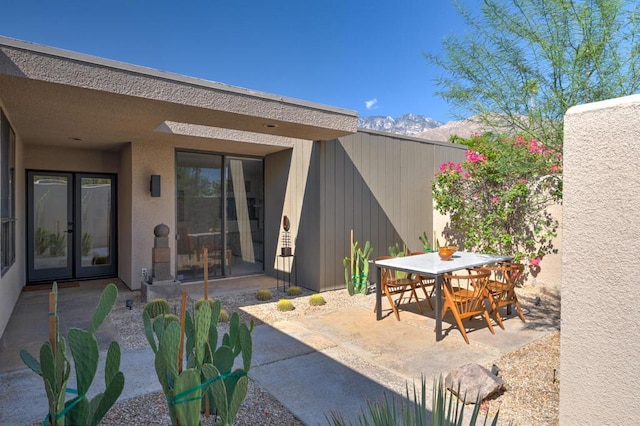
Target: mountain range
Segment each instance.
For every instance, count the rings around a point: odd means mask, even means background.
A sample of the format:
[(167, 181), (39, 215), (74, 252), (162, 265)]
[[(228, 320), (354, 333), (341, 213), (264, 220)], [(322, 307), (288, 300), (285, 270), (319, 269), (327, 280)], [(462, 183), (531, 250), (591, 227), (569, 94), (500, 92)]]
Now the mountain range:
[(359, 117), (357, 124), (359, 128), (413, 136), (426, 130), (438, 127), (445, 124), (441, 122), (425, 116), (409, 113), (396, 118), (388, 116), (375, 116)]
[(388, 116), (367, 116), (358, 118), (358, 126), (359, 128), (411, 136), (434, 141), (448, 141), (449, 137), (454, 134), (465, 138), (469, 137), (474, 133), (483, 131), (483, 126), (472, 117), (459, 121), (452, 121), (444, 123), (425, 116), (409, 113), (396, 118)]

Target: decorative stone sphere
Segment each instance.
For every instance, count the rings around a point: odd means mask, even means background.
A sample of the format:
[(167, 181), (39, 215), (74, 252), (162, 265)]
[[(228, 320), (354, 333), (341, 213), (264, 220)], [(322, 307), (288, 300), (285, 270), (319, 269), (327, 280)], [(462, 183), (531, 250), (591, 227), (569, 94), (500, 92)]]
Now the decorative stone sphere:
[(158, 224), (154, 229), (154, 235), (157, 237), (167, 237), (169, 234), (170, 230), (168, 226), (164, 224)]

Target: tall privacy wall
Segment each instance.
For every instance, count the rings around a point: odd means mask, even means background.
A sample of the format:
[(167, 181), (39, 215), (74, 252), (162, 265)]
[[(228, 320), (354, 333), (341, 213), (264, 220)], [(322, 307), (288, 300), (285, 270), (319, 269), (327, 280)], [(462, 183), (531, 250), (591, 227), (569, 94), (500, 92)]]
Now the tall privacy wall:
[(406, 243), (410, 250), (415, 251), (422, 249), (418, 236), (424, 232), (433, 235), (433, 205), (430, 182), (442, 162), (464, 160), (464, 146), (426, 140), (378, 132), (360, 130), (355, 134), (328, 141), (296, 143), (293, 149), (269, 155), (265, 161), (265, 192), (270, 195), (265, 201), (265, 273), (272, 275), (288, 266), (278, 257), (282, 215), (287, 215), (291, 221), (291, 235), (295, 257), (292, 269), (299, 285), (318, 291), (345, 288), (343, 258), (350, 255), (350, 230), (354, 229), (354, 239), (362, 244), (368, 240), (374, 249), (372, 257), (387, 254), (388, 246)]
[(465, 147), (448, 143), (434, 142), (384, 133), (359, 130), (356, 134), (343, 137), (337, 140), (323, 142), (319, 144), (320, 224), (321, 234), (319, 250), (321, 258), (319, 291), (344, 288), (344, 270), (342, 259), (349, 255), (350, 229), (354, 229), (354, 237), (361, 245), (368, 240), (373, 248), (372, 258), (388, 254), (388, 246), (406, 244), (411, 251), (419, 251), (422, 247), (418, 237), (423, 232), (433, 236), (433, 203), (430, 183), (440, 164), (447, 161), (462, 161)]
[(640, 408), (638, 397), (640, 390), (640, 343), (638, 324), (639, 291), (638, 264), (640, 256), (640, 157), (635, 152), (640, 141), (640, 94), (571, 108), (565, 116), (563, 234), (562, 257), (562, 316), (560, 378), (560, 424), (600, 425), (605, 424), (636, 424)]

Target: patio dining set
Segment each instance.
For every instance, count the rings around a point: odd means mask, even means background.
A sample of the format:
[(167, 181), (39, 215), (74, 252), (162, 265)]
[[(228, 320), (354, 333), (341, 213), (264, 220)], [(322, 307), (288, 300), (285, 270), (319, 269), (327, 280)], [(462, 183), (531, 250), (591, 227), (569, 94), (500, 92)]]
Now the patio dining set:
[(505, 328), (500, 309), (506, 307), (508, 316), (511, 312), (511, 306), (514, 305), (521, 320), (526, 321), (515, 291), (524, 278), (524, 265), (512, 262), (512, 258), (507, 256), (452, 251), (448, 253), (412, 253), (401, 257), (385, 256), (374, 259), (378, 274), (376, 288), (376, 312), (378, 320), (382, 319), (382, 294), (386, 296), (396, 319), (400, 321), (399, 309), (404, 298), (410, 304), (414, 299), (421, 314), (424, 313), (420, 298), (423, 294), (430, 308), (434, 310), (436, 341), (442, 340), (442, 321), (449, 310), (452, 314), (456, 324), (467, 344), (469, 342), (463, 320), (475, 317), (482, 317), (493, 335), (492, 315), (500, 327)]

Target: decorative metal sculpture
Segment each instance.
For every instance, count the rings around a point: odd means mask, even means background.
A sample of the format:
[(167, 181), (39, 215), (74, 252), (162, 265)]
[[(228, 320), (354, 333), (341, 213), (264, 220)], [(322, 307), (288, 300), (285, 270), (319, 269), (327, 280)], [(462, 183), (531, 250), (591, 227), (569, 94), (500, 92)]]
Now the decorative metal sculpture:
[(291, 242), (290, 231), (289, 233), (290, 227), (290, 221), (287, 215), (283, 215), (282, 225), (284, 232), (282, 236), (282, 240), (281, 255), (284, 256), (291, 256), (292, 254)]

